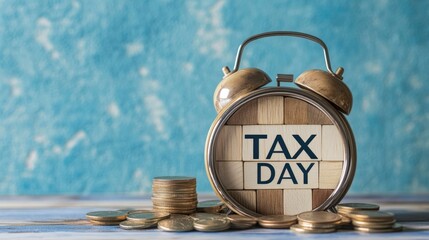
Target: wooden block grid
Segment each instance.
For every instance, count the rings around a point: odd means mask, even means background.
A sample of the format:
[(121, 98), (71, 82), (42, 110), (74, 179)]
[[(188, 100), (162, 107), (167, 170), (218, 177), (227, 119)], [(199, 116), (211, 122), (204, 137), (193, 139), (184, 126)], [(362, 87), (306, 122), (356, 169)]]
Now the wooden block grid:
[[(287, 97), (270, 96), (257, 99), (248, 103), (236, 112), (227, 122), (215, 145), (216, 152), (217, 170), (222, 183), (227, 188), (230, 195), (248, 209), (265, 215), (274, 214), (295, 214), (314, 209), (325, 201), (337, 186), (342, 172), (342, 160), (344, 153), (342, 140), (338, 140), (339, 134), (338, 129), (324, 113), (315, 107), (301, 100)], [(277, 172), (281, 170), (286, 162), (290, 162), (290, 169), (297, 173), (296, 179), (302, 179), (303, 175), (299, 173), (296, 163), (301, 163), (303, 167), (307, 168), (309, 163), (315, 163), (313, 171), (307, 177), (311, 184), (304, 186), (299, 184), (295, 185), (289, 182), (276, 187), (275, 182), (262, 187), (256, 183), (255, 179), (257, 166), (260, 162), (264, 163), (269, 162)], [(315, 132), (316, 136), (309, 145), (313, 152), (317, 155), (317, 159), (311, 159), (305, 150), (297, 159), (286, 159), (282, 153), (272, 154), (270, 161), (265, 161), (277, 133), (283, 133), (293, 132), (301, 137), (304, 142), (309, 138), (311, 132)], [(255, 159), (251, 150), (254, 143), (252, 139), (246, 139), (242, 136), (248, 133), (268, 133), (266, 139), (258, 139), (259, 143), (262, 147), (259, 152), (259, 158)], [(289, 137), (284, 138), (285, 143), (292, 155), (301, 147), (295, 140)], [(265, 169), (261, 168), (262, 178), (269, 178)]]

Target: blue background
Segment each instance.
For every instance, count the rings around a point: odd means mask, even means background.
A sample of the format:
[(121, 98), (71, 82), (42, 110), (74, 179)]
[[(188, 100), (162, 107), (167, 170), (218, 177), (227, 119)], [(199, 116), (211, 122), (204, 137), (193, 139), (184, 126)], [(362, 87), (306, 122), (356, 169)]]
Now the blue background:
[[(0, 194), (112, 194), (120, 193), (143, 194), (151, 191), (151, 177), (158, 175), (192, 175), (198, 177), (198, 191), (211, 192), (205, 171), (203, 155), (205, 138), (209, 127), (216, 116), (211, 95), (222, 76), (221, 67), (225, 65), (232, 67), (237, 46), (250, 35), (271, 30), (292, 30), (306, 32), (322, 38), (330, 48), (332, 67), (345, 67), (344, 79), (354, 94), (354, 107), (349, 117), (358, 145), (358, 166), (351, 193), (429, 193), (429, 83), (429, 1), (377, 1), (365, 0), (343, 1), (166, 1), (0, 1)], [(304, 70), (325, 67), (320, 46), (308, 41), (288, 38), (274, 38), (253, 43), (246, 49), (242, 66), (257, 66), (274, 77), (276, 73), (292, 73), (296, 76)]]

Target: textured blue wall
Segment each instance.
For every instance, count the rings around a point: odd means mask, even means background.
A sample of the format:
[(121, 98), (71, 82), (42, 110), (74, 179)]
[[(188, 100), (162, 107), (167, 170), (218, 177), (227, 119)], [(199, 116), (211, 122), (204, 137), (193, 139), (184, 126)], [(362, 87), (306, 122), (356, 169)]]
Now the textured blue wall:
[[(291, 30), (307, 32), (323, 39), (330, 48), (333, 67), (345, 67), (345, 80), (354, 94), (354, 109), (349, 117), (358, 145), (358, 169), (351, 191), (357, 193), (429, 192), (429, 79), (429, 1), (261, 1), (53, 1), (0, 1), (0, 194), (50, 194), (147, 193), (151, 188), (151, 178), (156, 175), (193, 175), (198, 177), (199, 192), (211, 191), (204, 168), (203, 152), (206, 133), (215, 116), (211, 95), (222, 75), (220, 70), (223, 65), (232, 66), (236, 49), (243, 39), (255, 33), (273, 30)], [(277, 73), (299, 73), (307, 69), (324, 67), (322, 51), (316, 44), (301, 39), (264, 39), (246, 48), (243, 66), (258, 66), (273, 76)]]

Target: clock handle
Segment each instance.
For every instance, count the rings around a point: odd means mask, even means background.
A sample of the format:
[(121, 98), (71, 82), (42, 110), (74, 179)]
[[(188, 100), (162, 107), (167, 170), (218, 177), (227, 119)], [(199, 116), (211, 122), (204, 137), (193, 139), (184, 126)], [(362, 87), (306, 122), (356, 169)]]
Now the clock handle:
[(312, 35), (304, 33), (291, 31), (273, 31), (271, 32), (267, 32), (255, 35), (252, 36), (245, 40), (239, 47), (236, 56), (235, 64), (234, 67), (233, 72), (237, 71), (239, 68), (241, 60), (241, 57), (244, 49), (247, 44), (255, 40), (268, 37), (281, 36), (285, 36), (303, 38), (318, 43), (323, 49), (326, 67), (329, 73), (330, 73), (340, 79), (342, 79), (341, 75), (337, 75), (334, 71), (332, 71), (329, 55), (328, 49), (325, 43), (320, 39)]

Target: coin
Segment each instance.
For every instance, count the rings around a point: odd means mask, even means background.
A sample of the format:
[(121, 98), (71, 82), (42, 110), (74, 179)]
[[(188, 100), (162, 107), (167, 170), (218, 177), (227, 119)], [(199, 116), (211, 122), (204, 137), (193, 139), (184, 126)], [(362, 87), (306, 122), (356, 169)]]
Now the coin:
[(375, 211), (379, 210), (380, 207), (378, 205), (365, 203), (341, 203), (337, 205), (336, 208), (339, 211), (348, 212), (362, 210)]
[(298, 233), (328, 233), (335, 232), (336, 230), (336, 228), (327, 229), (323, 228), (307, 228), (302, 226), (298, 224), (295, 224), (290, 227), (291, 230)]
[(172, 214), (171, 213), (170, 218), (190, 218), (190, 216), (183, 214)]
[(222, 231), (226, 230), (230, 228), (230, 222), (229, 220), (225, 218), (226, 219), (203, 219), (194, 221), (194, 228), (199, 231), (209, 232), (218, 231)]
[(311, 223), (307, 222), (299, 221), (299, 225), (303, 226), (301, 227), (314, 228), (320, 228), (327, 229), (336, 228), (336, 224), (335, 223), (333, 224), (327, 224)]
[(128, 220), (141, 223), (149, 222), (153, 221), (157, 221), (168, 218), (171, 215), (167, 213), (149, 212), (143, 212), (141, 213), (136, 213), (130, 214), (127, 216), (127, 220)]
[(350, 214), (349, 217), (353, 219), (353, 220), (375, 222), (380, 222), (391, 221), (395, 219), (393, 214), (388, 212), (378, 211), (357, 211)]
[(140, 229), (145, 229), (150, 228), (156, 225), (157, 222), (155, 221), (150, 221), (142, 223), (143, 222), (139, 222), (128, 220), (124, 221), (123, 221), (119, 223), (120, 228), (127, 230)]
[(335, 223), (341, 220), (341, 217), (337, 214), (324, 211), (310, 211), (308, 212), (300, 213), (297, 217), (299, 221), (311, 223), (316, 223), (320, 224), (327, 223)]
[(193, 220), (191, 217), (185, 218), (186, 217), (183, 217), (179, 218), (175, 218), (165, 219), (159, 222), (158, 223), (158, 229), (160, 229), (164, 231), (177, 232), (191, 231), (194, 229), (193, 224)]
[(403, 228), (400, 224), (396, 223), (390, 228), (380, 228), (382, 229), (376, 228), (357, 227), (353, 228), (358, 231), (372, 233), (378, 233), (395, 232), (402, 231), (403, 229)]
[(206, 213), (194, 213), (189, 216), (191, 217), (195, 220), (204, 220), (221, 219), (225, 219), (226, 217), (227, 216), (222, 214)]
[(341, 220), (337, 222), (337, 224), (342, 226), (347, 225), (349, 225), (351, 223), (351, 219), (348, 217), (341, 214), (339, 214), (341, 218)]
[(86, 216), (89, 220), (100, 221), (118, 221), (125, 220), (126, 218), (126, 213), (125, 213), (122, 211), (93, 211), (95, 212), (90, 212), (86, 214)]
[(230, 220), (232, 229), (245, 229), (252, 228), (255, 224), (256, 226), (257, 221), (256, 219), (248, 217), (235, 214), (231, 215), (229, 215), (226, 217)]
[(354, 226), (362, 227), (375, 228), (389, 228), (393, 226), (395, 224), (396, 220), (391, 220), (384, 222), (368, 222), (356, 220), (353, 220), (352, 222)]
[(297, 221), (297, 217), (294, 215), (266, 215), (268, 216), (263, 216), (258, 219), (258, 222), (261, 223), (261, 222), (264, 223), (294, 223)]
[(287, 229), (291, 227), (292, 225), (296, 224), (296, 222), (288, 223), (273, 223), (259, 222), (259, 224), (261, 227), (273, 229)]
[(89, 220), (89, 222), (95, 225), (106, 226), (110, 226), (119, 225), (121, 221), (101, 221), (93, 220)]
[(298, 218), (294, 215), (269, 215), (261, 217), (258, 220), (259, 225), (265, 228), (281, 229), (285, 229), (296, 223), (297, 219)]
[(200, 212), (217, 213), (225, 207), (225, 205), (222, 201), (218, 200), (206, 200), (208, 201), (204, 201), (198, 202), (196, 211)]
[(153, 178), (153, 182), (167, 182), (171, 181), (178, 182), (186, 182), (184, 183), (191, 182), (196, 182), (196, 178), (192, 177), (180, 176), (158, 176)]
[(138, 209), (134, 210), (129, 210), (127, 214), (130, 215), (130, 214), (141, 213), (149, 213), (154, 211), (152, 210), (141, 209)]

